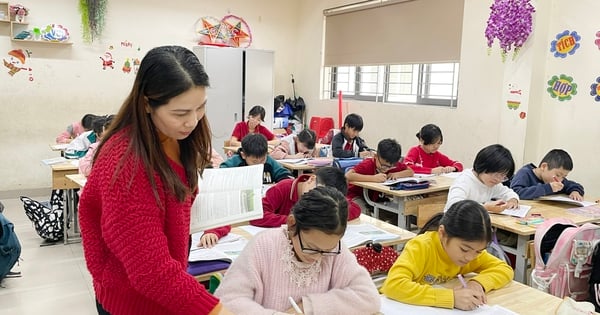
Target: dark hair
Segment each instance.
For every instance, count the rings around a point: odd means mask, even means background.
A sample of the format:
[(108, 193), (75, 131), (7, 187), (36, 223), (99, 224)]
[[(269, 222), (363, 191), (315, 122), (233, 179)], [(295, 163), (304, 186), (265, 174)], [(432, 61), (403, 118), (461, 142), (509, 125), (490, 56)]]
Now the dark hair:
[(401, 156), (401, 147), (399, 143), (394, 139), (387, 138), (389, 139), (384, 139), (379, 142), (377, 148), (377, 155), (382, 159), (387, 162), (391, 164), (396, 164), (400, 160)]
[(488, 173), (504, 173), (509, 179), (514, 175), (515, 164), (511, 152), (506, 148), (499, 144), (495, 144), (486, 147), (479, 151), (473, 163), (473, 169), (477, 174)]
[(106, 132), (108, 129), (112, 123), (112, 122), (115, 117), (115, 115), (111, 115), (113, 114), (105, 116), (105, 122), (103, 126)]
[(427, 231), (436, 231), (441, 224), (449, 238), (458, 238), (467, 241), (480, 241), (485, 240), (488, 244), (492, 238), (492, 230), (491, 221), (488, 212), (482, 205), (475, 201), (471, 200), (462, 200), (453, 204), (445, 213), (441, 212), (435, 215), (424, 225), (419, 234), (423, 234)]
[(82, 117), (81, 122), (81, 124), (84, 129), (87, 130), (92, 130), (93, 128), (93, 122), (96, 118), (100, 117), (93, 114), (86, 114)]
[(318, 168), (316, 172), (315, 171), (317, 185), (322, 185), (326, 186), (333, 187), (345, 195), (347, 194), (348, 186), (347, 180), (345, 176), (344, 172), (341, 168), (333, 167), (329, 166), (329, 167)]
[(102, 135), (102, 134), (104, 130), (104, 126), (106, 122), (106, 116), (98, 116), (93, 120), (92, 125), (92, 129), (94, 133), (98, 136)]
[(303, 129), (297, 136), (299, 142), (302, 143), (310, 150), (314, 149), (315, 145), (316, 138), (316, 134), (313, 130), (309, 129)]
[(361, 116), (357, 114), (353, 113), (351, 113), (345, 117), (344, 122), (342, 129), (346, 127), (354, 129), (358, 131), (362, 131), (363, 127), (363, 120)]
[(304, 231), (313, 229), (318, 230), (327, 234), (343, 235), (346, 229), (347, 223), (348, 204), (344, 195), (333, 187), (323, 186), (319, 186), (302, 195), (291, 211), (296, 221), (296, 227), (295, 234), (302, 230)]
[(241, 152), (244, 152), (247, 156), (258, 157), (262, 157), (268, 154), (268, 144), (267, 140), (265, 136), (261, 134), (248, 134), (242, 139), (241, 144)]
[(443, 142), (443, 137), (441, 129), (436, 125), (432, 124), (428, 124), (424, 126), (420, 129), (420, 130), (416, 135), (417, 138), (423, 141), (423, 144), (426, 145), (437, 143), (438, 141)]
[(257, 106), (252, 107), (249, 112), (248, 115), (251, 116), (260, 116), (260, 120), (263, 121), (264, 121), (266, 113), (264, 108), (262, 106), (258, 105), (255, 105)]
[(180, 46), (162, 46), (151, 49), (142, 60), (130, 93), (125, 100), (98, 149), (99, 152), (112, 136), (121, 130), (126, 129), (126, 137), (131, 138), (127, 153), (113, 175), (117, 176), (127, 155), (132, 154), (142, 162), (152, 186), (157, 202), (160, 202), (155, 181), (155, 172), (158, 174), (166, 189), (174, 193), (179, 201), (183, 201), (187, 195), (196, 190), (198, 182), (198, 176), (210, 161), (211, 143), (211, 133), (206, 114), (199, 120), (195, 128), (189, 136), (182, 140), (178, 140), (180, 149), (180, 160), (185, 169), (187, 184), (182, 181), (171, 167), (161, 145), (158, 134), (147, 108), (155, 109), (167, 104), (171, 99), (196, 87), (209, 87), (209, 78), (204, 68), (194, 53), (188, 49)]
[(570, 172), (573, 168), (573, 162), (571, 156), (565, 151), (561, 149), (553, 149), (546, 154), (543, 158), (540, 164), (547, 163), (549, 169), (562, 168)]

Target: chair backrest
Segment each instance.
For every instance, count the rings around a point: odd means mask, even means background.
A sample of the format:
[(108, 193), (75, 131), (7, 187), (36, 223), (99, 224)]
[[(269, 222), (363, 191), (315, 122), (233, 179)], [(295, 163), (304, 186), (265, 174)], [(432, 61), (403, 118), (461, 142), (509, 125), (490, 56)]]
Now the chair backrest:
[(317, 138), (317, 142), (326, 136), (329, 131), (329, 130), (334, 128), (334, 122), (332, 117), (324, 117), (312, 116), (309, 124), (309, 128), (314, 131), (315, 131)]

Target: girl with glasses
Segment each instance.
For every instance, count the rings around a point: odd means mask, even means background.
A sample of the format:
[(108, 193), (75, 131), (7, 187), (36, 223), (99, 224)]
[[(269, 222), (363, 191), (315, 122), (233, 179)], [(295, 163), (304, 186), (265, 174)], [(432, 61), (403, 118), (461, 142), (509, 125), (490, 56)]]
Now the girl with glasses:
[(355, 257), (340, 240), (346, 229), (348, 208), (345, 196), (332, 187), (319, 186), (304, 194), (292, 209), (292, 213), (288, 218), (286, 227), (270, 229), (256, 235), (230, 267), (221, 284), (215, 293), (226, 307), (235, 313), (244, 314), (280, 314), (277, 312), (297, 314), (290, 302), (290, 297), (297, 304), (304, 314), (373, 314), (380, 310), (380, 299), (376, 288), (365, 268), (358, 264)]

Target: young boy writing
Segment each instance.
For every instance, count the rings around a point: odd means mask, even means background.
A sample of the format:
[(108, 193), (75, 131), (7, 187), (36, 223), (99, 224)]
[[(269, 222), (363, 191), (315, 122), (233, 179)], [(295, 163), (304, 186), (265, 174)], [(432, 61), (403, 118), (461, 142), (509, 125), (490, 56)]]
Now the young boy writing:
[[(268, 190), (262, 200), (263, 208), (263, 218), (250, 221), (250, 224), (263, 227), (278, 227), (285, 223), (290, 213), (291, 209), (298, 201), (302, 195), (318, 186), (328, 186), (333, 187), (346, 196), (348, 186), (342, 170), (334, 167), (324, 167), (318, 169), (314, 175), (310, 174), (306, 174), (302, 175), (296, 179), (285, 179), (275, 185)], [(348, 200), (348, 219), (349, 221), (359, 217), (361, 213), (361, 208), (355, 203)]]
[(364, 140), (359, 135), (363, 128), (363, 122), (362, 117), (353, 113), (345, 117), (344, 124), (339, 133), (334, 136), (332, 140), (332, 153), (333, 157), (340, 158), (363, 157), (361, 158), (371, 157), (372, 153), (367, 146)]
[(533, 199), (552, 194), (567, 194), (571, 199), (580, 201), (583, 200), (584, 190), (583, 185), (565, 178), (573, 168), (573, 162), (570, 156), (566, 151), (559, 149), (553, 149), (544, 156), (538, 168), (532, 163), (524, 166), (516, 173), (511, 181), (511, 188), (518, 194), (521, 199)]
[(264, 164), (263, 184), (270, 184), (275, 183), (287, 178), (293, 178), (291, 173), (274, 159), (267, 155), (268, 149), (267, 139), (261, 134), (250, 134), (242, 138), (241, 147), (237, 154), (234, 155), (220, 165), (221, 168), (246, 166)]
[[(346, 173), (346, 177), (348, 181), (383, 182), (389, 179), (395, 179), (412, 176), (415, 173), (401, 161), (401, 147), (395, 139), (383, 139), (378, 143), (377, 152), (374, 157), (364, 160)], [(355, 185), (349, 184), (348, 197), (359, 205), (364, 213), (369, 213), (370, 208), (363, 198), (363, 188)], [(371, 200), (377, 200), (379, 192), (371, 191), (370, 196)]]

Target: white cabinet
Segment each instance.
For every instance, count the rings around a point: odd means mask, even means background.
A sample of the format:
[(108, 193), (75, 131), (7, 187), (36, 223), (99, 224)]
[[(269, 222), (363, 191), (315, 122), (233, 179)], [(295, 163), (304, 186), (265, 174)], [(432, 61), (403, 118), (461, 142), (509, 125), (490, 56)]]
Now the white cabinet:
[(225, 140), (230, 139), (234, 125), (238, 122), (244, 120), (249, 110), (256, 105), (262, 105), (266, 111), (265, 121), (263, 125), (272, 130), (273, 121), (274, 75), (274, 51), (223, 47), (197, 46), (192, 49), (200, 60), (209, 76), (210, 86), (207, 90), (208, 99), (206, 112), (212, 132), (212, 145), (218, 152), (223, 153), (222, 147)]

